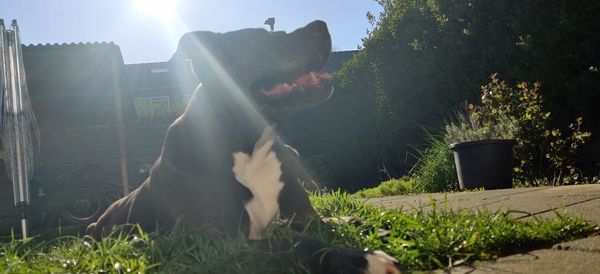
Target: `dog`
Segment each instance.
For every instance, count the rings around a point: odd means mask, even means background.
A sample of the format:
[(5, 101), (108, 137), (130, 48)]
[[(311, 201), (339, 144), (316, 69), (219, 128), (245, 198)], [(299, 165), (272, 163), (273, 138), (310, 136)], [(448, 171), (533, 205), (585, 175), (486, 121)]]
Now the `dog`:
[[(260, 240), (269, 226), (274, 223), (289, 222), (292, 228), (300, 230), (311, 221), (320, 218), (311, 205), (301, 182), (310, 178), (299, 163), (297, 152), (282, 142), (274, 129), (290, 115), (317, 105), (328, 99), (333, 91), (328, 73), (318, 73), (328, 61), (331, 49), (330, 36), (325, 22), (316, 21), (290, 33), (267, 31), (263, 29), (246, 29), (224, 33), (197, 31), (183, 35), (172, 60), (189, 60), (193, 72), (201, 83), (194, 92), (184, 112), (168, 128), (161, 153), (151, 169), (149, 176), (138, 188), (114, 203), (93, 223), (88, 226), (86, 233), (99, 239), (116, 226), (135, 223), (147, 230), (153, 230), (158, 222), (162, 227), (172, 225), (176, 219), (182, 218), (187, 225), (213, 228), (229, 233), (246, 233), (249, 240)], [(294, 247), (295, 256), (315, 273), (400, 273), (396, 260), (381, 251), (364, 251), (331, 247), (327, 244), (308, 237), (298, 239)]]

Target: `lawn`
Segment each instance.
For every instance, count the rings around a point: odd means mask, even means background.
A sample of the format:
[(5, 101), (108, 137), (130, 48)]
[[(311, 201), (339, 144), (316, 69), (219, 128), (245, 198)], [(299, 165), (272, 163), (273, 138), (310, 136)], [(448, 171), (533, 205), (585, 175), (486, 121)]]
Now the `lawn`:
[[(447, 267), (552, 244), (560, 241), (583, 237), (597, 232), (598, 228), (585, 222), (580, 218), (558, 215), (553, 219), (534, 219), (526, 221), (517, 221), (500, 212), (458, 212), (449, 210), (442, 204), (434, 204), (431, 211), (413, 211), (409, 213), (383, 210), (359, 201), (344, 193), (335, 192), (311, 196), (312, 203), (323, 216), (354, 216), (362, 219), (362, 224), (357, 225), (345, 223), (311, 224), (304, 233), (341, 246), (383, 250), (398, 259), (402, 265), (411, 270), (424, 270)], [(184, 273), (192, 272), (211, 273), (306, 273), (305, 269), (293, 262), (288, 251), (270, 252), (240, 237), (227, 236), (215, 231), (187, 231), (181, 224), (168, 233), (150, 234), (139, 231), (135, 237), (116, 236), (98, 242), (76, 236), (64, 236), (53, 239), (34, 238), (26, 241), (12, 240), (0, 244), (0, 271), (11, 273), (65, 273), (111, 272), (118, 273), (141, 272)], [(284, 228), (275, 230), (266, 237), (270, 241), (291, 239), (297, 232)], [(381, 239), (377, 233), (378, 229), (389, 230), (390, 235)]]

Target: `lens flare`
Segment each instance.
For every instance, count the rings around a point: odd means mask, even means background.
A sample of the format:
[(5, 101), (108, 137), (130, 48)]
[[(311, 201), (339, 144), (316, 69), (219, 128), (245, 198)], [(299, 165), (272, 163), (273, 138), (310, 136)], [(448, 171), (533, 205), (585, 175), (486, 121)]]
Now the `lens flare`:
[(132, 0), (133, 7), (142, 14), (146, 16), (154, 17), (162, 21), (166, 22), (170, 22), (174, 18), (176, 14), (177, 0)]

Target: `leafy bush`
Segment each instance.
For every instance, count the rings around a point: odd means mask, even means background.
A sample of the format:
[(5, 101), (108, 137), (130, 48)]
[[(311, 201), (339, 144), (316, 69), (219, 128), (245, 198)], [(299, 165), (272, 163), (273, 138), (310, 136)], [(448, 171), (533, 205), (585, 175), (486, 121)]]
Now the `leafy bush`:
[(563, 138), (561, 131), (558, 129), (546, 130), (544, 133), (544, 137), (548, 138), (549, 148), (545, 156), (550, 162), (553, 169), (553, 184), (576, 184), (581, 180), (588, 181), (588, 178), (581, 178), (579, 170), (575, 166), (575, 158), (580, 148), (587, 140), (591, 135), (591, 133), (582, 131), (581, 126), (583, 121), (582, 117), (578, 117), (574, 123), (568, 124), (569, 134)]
[[(518, 131), (516, 136), (515, 154), (519, 164), (515, 169), (518, 178), (522, 181), (540, 182), (532, 179), (547, 176), (554, 176), (554, 184), (572, 183), (579, 179), (579, 175), (575, 166), (575, 157), (580, 148), (592, 134), (581, 130), (583, 119), (579, 116), (575, 122), (570, 124), (568, 133), (564, 137), (560, 129), (550, 128), (549, 123), (552, 114), (543, 110), (543, 100), (540, 90), (540, 83), (535, 83), (531, 86), (526, 83), (518, 83), (515, 88), (509, 87), (505, 82), (498, 79), (497, 74), (492, 74), (490, 83), (482, 87), (481, 104), (474, 106), (469, 104), (470, 114), (485, 125), (496, 124), (508, 118), (516, 120), (518, 124)], [(550, 172), (545, 171), (549, 165)]]
[[(487, 82), (491, 73), (498, 72), (507, 80), (541, 81), (544, 85), (545, 110), (552, 112), (554, 119), (548, 123), (553, 127), (565, 127), (577, 116), (585, 117), (586, 130), (600, 133), (600, 118), (597, 108), (600, 97), (599, 47), (600, 19), (600, 0), (571, 1), (447, 0), (377, 0), (383, 7), (382, 13), (369, 15), (374, 28), (363, 41), (364, 47), (334, 75), (336, 91), (330, 100), (321, 106), (298, 115), (291, 122), (281, 126), (289, 129), (284, 133), (305, 157), (315, 154), (322, 154), (330, 176), (331, 187), (350, 189), (364, 188), (381, 181), (383, 176), (378, 172), (383, 167), (396, 178), (404, 174), (412, 167), (405, 160), (405, 154), (411, 150), (406, 144), (419, 144), (425, 136), (420, 126), (444, 127), (446, 115), (466, 100), (472, 101), (479, 100), (481, 84)], [(598, 170), (596, 163), (600, 162), (600, 154), (590, 150), (585, 153), (586, 168)], [(545, 169), (536, 161), (532, 161), (535, 171)], [(535, 157), (546, 159), (542, 153)], [(571, 135), (563, 131), (563, 136)]]

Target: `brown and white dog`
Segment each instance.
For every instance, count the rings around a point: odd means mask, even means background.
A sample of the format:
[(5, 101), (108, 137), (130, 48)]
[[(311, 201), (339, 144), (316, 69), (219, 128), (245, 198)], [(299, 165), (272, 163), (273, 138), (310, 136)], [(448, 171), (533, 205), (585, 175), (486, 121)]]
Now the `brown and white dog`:
[[(187, 33), (181, 39), (173, 60), (191, 60), (193, 70), (201, 83), (195, 91), (185, 111), (168, 129), (161, 154), (154, 164), (149, 177), (142, 185), (110, 206), (95, 223), (88, 226), (87, 233), (99, 239), (117, 225), (136, 224), (150, 231), (159, 223), (162, 227), (172, 225), (177, 218), (183, 218), (186, 224), (198, 227), (209, 227), (232, 233), (246, 233), (249, 239), (260, 239), (270, 224), (285, 220), (292, 221), (292, 227), (300, 229), (311, 220), (319, 218), (300, 183), (308, 178), (299, 163), (295, 151), (281, 142), (273, 128), (289, 115), (316, 105), (326, 100), (333, 92), (328, 73), (317, 73), (328, 61), (331, 48), (330, 36), (326, 24), (321, 21), (315, 21), (302, 28), (288, 34), (284, 32), (268, 32), (262, 29), (245, 29), (226, 33), (198, 32)], [(309, 237), (298, 239), (294, 249), (295, 255), (315, 273), (399, 273), (395, 260), (383, 252), (367, 252), (339, 248), (331, 249), (329, 245)]]

